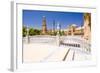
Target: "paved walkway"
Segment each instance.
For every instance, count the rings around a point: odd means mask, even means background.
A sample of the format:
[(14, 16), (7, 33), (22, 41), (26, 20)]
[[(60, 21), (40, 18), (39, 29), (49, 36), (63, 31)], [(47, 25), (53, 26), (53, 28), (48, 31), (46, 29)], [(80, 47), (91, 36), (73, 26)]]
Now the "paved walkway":
[(70, 48), (68, 47), (69, 48), (65, 47), (61, 46), (62, 47), (58, 47), (54, 45), (53, 46), (51, 45), (40, 43), (32, 43), (28, 44), (24, 44), (23, 47), (23, 54), (24, 62), (48, 62), (48, 61), (50, 62), (54, 61), (52, 62), (57, 61), (75, 61), (73, 60), (77, 61), (90, 60), (91, 58), (91, 54), (88, 54), (84, 52), (80, 51), (77, 49)]

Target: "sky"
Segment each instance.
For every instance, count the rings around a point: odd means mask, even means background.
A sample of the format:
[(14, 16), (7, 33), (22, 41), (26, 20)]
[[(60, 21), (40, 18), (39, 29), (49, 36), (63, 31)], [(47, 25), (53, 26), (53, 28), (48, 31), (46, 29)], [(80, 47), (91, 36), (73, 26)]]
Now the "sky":
[(35, 10), (23, 10), (23, 15), (22, 16), (23, 20), (22, 18), (23, 22), (23, 26), (24, 25), (38, 29), (41, 29), (42, 25), (43, 16), (47, 17), (46, 18), (47, 29), (52, 29), (53, 20), (54, 22), (55, 20), (55, 24), (59, 23), (61, 25), (61, 29), (65, 29), (72, 24), (76, 24), (78, 26), (82, 26), (83, 24), (83, 13), (75, 12), (60, 12), (56, 11), (58, 12), (54, 11), (41, 11), (37, 10), (39, 11)]

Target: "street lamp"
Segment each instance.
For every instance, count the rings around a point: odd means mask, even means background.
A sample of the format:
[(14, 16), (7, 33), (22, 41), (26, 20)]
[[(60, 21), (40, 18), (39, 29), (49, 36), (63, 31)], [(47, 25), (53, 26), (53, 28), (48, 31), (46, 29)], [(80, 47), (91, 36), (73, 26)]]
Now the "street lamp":
[(26, 42), (29, 43), (29, 27), (27, 25), (26, 28), (27, 32), (26, 37)]
[(60, 32), (59, 34), (60, 29), (60, 25), (61, 24), (57, 23), (57, 46), (60, 46)]

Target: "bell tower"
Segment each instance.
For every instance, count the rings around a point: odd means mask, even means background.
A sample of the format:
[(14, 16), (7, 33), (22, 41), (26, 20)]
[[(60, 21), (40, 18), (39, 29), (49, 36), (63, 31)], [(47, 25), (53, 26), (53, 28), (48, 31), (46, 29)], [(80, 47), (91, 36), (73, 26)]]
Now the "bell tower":
[(42, 34), (45, 34), (43, 35), (47, 34), (47, 29), (46, 22), (46, 18), (47, 17), (43, 16), (42, 25)]
[(89, 13), (84, 13), (84, 37), (85, 39), (90, 41), (91, 37), (91, 14)]

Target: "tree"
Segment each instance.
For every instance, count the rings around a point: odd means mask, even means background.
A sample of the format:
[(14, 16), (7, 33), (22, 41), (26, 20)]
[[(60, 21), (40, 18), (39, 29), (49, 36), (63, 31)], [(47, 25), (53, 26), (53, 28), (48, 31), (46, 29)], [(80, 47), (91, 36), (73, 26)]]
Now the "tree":
[(27, 33), (27, 30), (25, 26), (23, 26), (22, 30), (22, 34), (24, 38), (25, 37)]
[(64, 31), (59, 31), (60, 36), (63, 36), (64, 35)]
[(62, 35), (65, 35), (64, 31), (62, 31)]
[(40, 35), (40, 32), (42, 32), (38, 29), (34, 29), (35, 35)]
[(29, 31), (29, 35), (31, 36), (36, 35), (40, 35), (40, 31), (41, 30), (37, 29), (30, 28)]
[(35, 35), (35, 33), (33, 28), (30, 28), (29, 31), (29, 35), (31, 36)]

